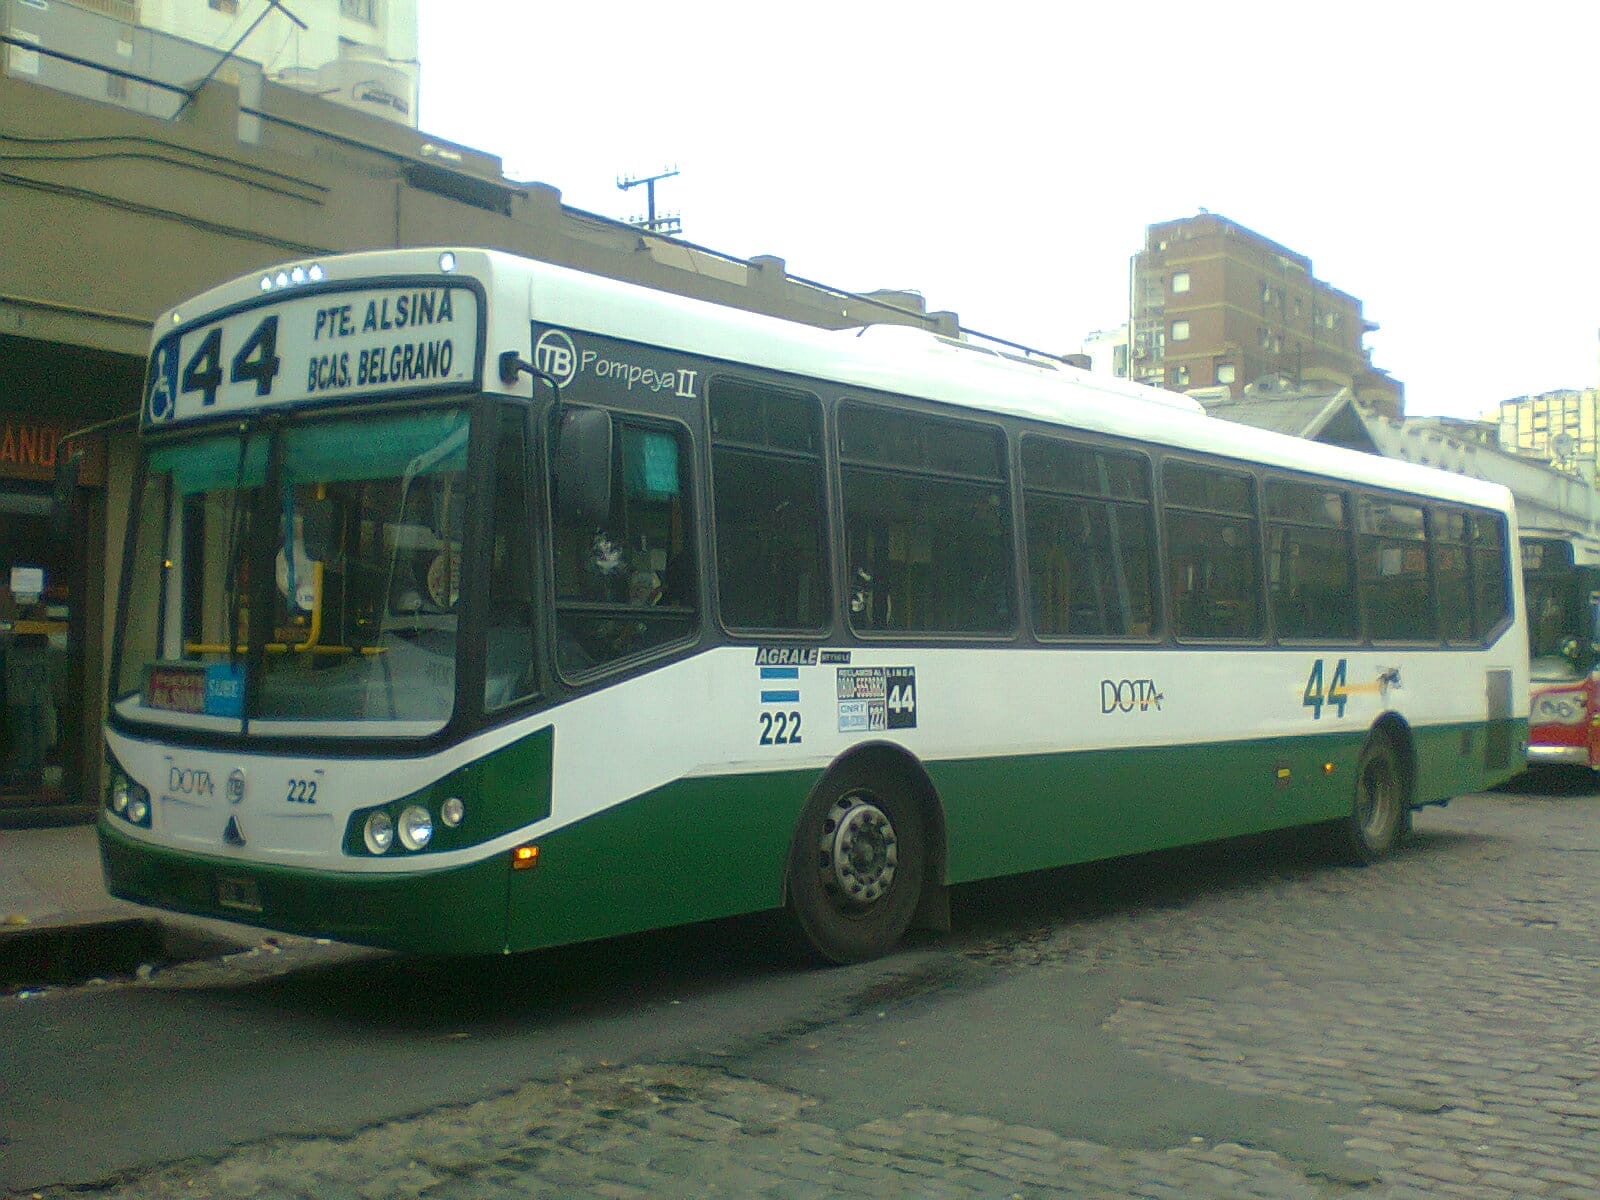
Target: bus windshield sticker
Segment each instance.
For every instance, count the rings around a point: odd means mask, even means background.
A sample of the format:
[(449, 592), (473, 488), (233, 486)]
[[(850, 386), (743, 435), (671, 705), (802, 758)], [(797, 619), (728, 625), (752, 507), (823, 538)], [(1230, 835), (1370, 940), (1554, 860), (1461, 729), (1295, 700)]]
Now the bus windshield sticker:
[(838, 728), (841, 733), (868, 732), (916, 727), (916, 701), (915, 670), (911, 667), (838, 667), (837, 675)]
[(207, 685), (205, 669), (200, 665), (163, 663), (149, 665), (146, 670), (142, 700), (143, 705), (148, 708), (199, 714), (205, 712)]
[(372, 288), (281, 297), (167, 334), (152, 350), (142, 421), (147, 425), (161, 425), (324, 398), (394, 394), (419, 390), (459, 390), (475, 386), (478, 371), (479, 301), (473, 289), (459, 284)]
[(242, 665), (234, 664), (225, 661), (208, 664), (205, 669), (205, 711), (207, 715), (239, 718), (243, 716), (244, 673)]

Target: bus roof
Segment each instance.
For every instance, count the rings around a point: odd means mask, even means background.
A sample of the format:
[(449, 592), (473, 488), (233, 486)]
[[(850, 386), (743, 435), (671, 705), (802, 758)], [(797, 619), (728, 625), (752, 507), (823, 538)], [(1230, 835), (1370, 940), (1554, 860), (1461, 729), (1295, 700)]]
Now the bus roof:
[[(341, 281), (369, 283), (386, 275), (448, 278), (441, 264), (449, 256), (452, 274), (480, 279), (488, 297), (487, 357), (509, 350), (528, 354), (528, 321), (650, 345), (832, 384), (927, 400), (979, 413), (1005, 415), (1142, 441), (1511, 511), (1511, 494), (1498, 484), (1208, 417), (1193, 398), (1087, 371), (1058, 361), (977, 345), (908, 326), (880, 325), (827, 330), (493, 250), (434, 247), (351, 253), (317, 260), (319, 287), (335, 289)], [(300, 264), (285, 264), (223, 284), (170, 311), (157, 323), (157, 332), (194, 314), (272, 300), (270, 280)], [(485, 371), (486, 385), (493, 386), (493, 369)]]

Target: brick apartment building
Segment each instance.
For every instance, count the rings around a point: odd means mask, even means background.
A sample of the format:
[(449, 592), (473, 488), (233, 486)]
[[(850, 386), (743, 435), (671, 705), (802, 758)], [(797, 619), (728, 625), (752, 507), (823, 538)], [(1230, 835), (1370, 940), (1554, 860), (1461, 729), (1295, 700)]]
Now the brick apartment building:
[(1248, 384), (1267, 376), (1298, 386), (1309, 379), (1336, 380), (1348, 386), (1357, 401), (1377, 411), (1398, 417), (1403, 414), (1403, 386), (1373, 364), (1362, 338), (1378, 327), (1363, 317), (1361, 301), (1314, 278), (1311, 260), (1219, 215), (1206, 214), (1148, 226), (1144, 248), (1133, 257), (1131, 285), (1131, 378), (1176, 390), (1224, 387), (1237, 399)]

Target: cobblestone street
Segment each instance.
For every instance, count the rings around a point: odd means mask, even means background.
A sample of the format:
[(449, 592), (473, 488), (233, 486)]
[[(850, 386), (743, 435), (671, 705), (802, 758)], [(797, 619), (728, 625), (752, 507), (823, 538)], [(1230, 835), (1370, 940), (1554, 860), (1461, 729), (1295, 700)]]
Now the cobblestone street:
[[(906, 951), (901, 990), (880, 985), (856, 1011), (817, 1026), (775, 1030), (751, 1045), (728, 1044), (692, 1061), (588, 1063), (477, 1103), (444, 1107), (341, 1137), (277, 1139), (107, 1182), (106, 1197), (451, 1197), (991, 1197), (1588, 1198), (1600, 1187), (1600, 943), (1596, 939), (1600, 805), (1591, 794), (1495, 795), (1419, 814), (1416, 839), (1397, 857), (1364, 871), (1329, 867), (1292, 852), (1268, 853), (1263, 864), (1227, 868), (1226, 853), (1162, 859), (1201, 878), (1095, 905), (1045, 898), (1058, 919), (1009, 925), (958, 915), (955, 934)], [(976, 1061), (1001, 1034), (1031, 1068), (1012, 1091)], [(1081, 1038), (1082, 1055), (1056, 1058), (1054, 1036)], [(1158, 1120), (1140, 1096), (1164, 1096)]]

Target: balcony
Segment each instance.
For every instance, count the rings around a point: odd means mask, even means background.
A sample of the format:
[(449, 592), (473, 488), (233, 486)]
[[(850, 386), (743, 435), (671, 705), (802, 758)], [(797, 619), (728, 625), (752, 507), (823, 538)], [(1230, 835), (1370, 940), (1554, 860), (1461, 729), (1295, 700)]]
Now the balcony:
[(100, 14), (128, 24), (139, 24), (139, 8), (137, 0), (67, 0), (75, 7)]

